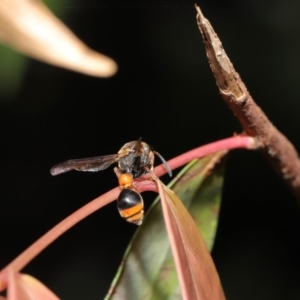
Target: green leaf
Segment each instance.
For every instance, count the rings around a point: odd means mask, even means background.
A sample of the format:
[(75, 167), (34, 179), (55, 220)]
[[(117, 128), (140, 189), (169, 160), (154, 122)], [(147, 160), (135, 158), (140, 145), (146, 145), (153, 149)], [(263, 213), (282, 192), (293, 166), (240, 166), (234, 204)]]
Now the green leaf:
[[(160, 205), (159, 199), (156, 199), (146, 215), (143, 225), (138, 229), (124, 255), (123, 263), (120, 267), (116, 275), (111, 288), (105, 299), (111, 299), (115, 300), (122, 299), (182, 299), (179, 286), (173, 259), (171, 252)], [(221, 194), (223, 182), (223, 167), (219, 165), (214, 169), (219, 161), (227, 152), (222, 151), (198, 160), (193, 161), (184, 168), (174, 179), (169, 185), (182, 201), (192, 215), (204, 238), (205, 242), (209, 249), (212, 248), (217, 227), (219, 209), (221, 200)]]

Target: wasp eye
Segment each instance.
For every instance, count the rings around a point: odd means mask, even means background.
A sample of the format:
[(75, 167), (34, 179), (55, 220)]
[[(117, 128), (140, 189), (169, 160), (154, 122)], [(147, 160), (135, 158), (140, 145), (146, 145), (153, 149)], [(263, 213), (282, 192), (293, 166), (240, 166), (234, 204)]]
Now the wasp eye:
[(141, 195), (137, 192), (133, 190), (126, 188), (124, 188), (121, 192), (119, 196), (117, 201), (117, 205), (120, 215), (127, 221), (134, 224), (138, 225), (142, 224), (144, 213), (143, 207), (144, 209), (143, 199)]

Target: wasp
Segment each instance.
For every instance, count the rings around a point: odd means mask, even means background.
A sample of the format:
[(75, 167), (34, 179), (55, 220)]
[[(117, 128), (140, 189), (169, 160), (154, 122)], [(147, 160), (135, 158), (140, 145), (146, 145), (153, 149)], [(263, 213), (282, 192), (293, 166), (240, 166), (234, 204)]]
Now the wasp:
[(114, 163), (118, 163), (118, 167), (115, 168), (115, 172), (118, 178), (120, 188), (122, 189), (117, 200), (117, 207), (120, 214), (126, 221), (138, 225), (142, 225), (144, 214), (144, 204), (142, 196), (134, 186), (133, 184), (133, 180), (147, 173), (151, 173), (153, 169), (155, 154), (159, 157), (165, 166), (169, 175), (172, 176), (171, 170), (164, 158), (159, 153), (155, 151), (146, 143), (142, 142), (141, 138), (136, 141), (132, 141), (127, 143), (121, 147), (117, 154), (108, 155), (88, 158), (67, 160), (54, 166), (50, 171), (53, 176), (73, 170), (82, 171), (95, 172), (103, 170), (107, 168)]

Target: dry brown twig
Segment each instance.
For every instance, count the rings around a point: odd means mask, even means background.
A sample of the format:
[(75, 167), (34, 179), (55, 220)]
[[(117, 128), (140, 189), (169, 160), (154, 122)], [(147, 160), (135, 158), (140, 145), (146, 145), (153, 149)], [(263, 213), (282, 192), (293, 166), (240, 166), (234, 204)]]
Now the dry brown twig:
[(247, 90), (239, 75), (235, 70), (231, 62), (226, 54), (221, 42), (210, 23), (203, 15), (199, 7), (195, 5), (197, 13), (196, 20), (204, 42), (209, 63), (214, 75), (221, 95), (240, 122), (244, 130), (247, 134), (256, 138), (259, 144), (258, 147), (267, 157), (273, 167), (281, 176), (300, 201), (300, 164), (299, 157), (294, 147), (291, 143), (270, 121), (261, 109), (257, 105)]

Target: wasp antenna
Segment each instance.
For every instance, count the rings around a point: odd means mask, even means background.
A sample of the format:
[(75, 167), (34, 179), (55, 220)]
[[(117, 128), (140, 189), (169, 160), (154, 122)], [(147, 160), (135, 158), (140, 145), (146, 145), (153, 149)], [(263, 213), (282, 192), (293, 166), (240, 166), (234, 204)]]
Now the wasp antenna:
[(138, 150), (140, 150), (142, 146), (142, 137), (139, 137), (138, 141), (137, 139), (137, 144)]
[(141, 150), (142, 144), (141, 139), (142, 141), (142, 137), (140, 137), (136, 142), (135, 147), (134, 145), (134, 149), (136, 152), (140, 152)]
[(172, 177), (172, 169), (171, 171), (170, 167), (166, 161), (158, 152), (154, 151), (153, 151), (155, 155), (157, 155), (160, 159), (164, 165), (167, 171), (169, 176)]

